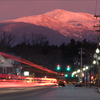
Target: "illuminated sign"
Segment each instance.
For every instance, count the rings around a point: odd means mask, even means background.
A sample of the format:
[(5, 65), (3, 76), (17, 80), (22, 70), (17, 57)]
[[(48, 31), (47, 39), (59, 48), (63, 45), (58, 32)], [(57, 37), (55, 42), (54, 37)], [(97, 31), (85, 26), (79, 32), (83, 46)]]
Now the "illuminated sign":
[(24, 76), (29, 76), (29, 71), (24, 71)]

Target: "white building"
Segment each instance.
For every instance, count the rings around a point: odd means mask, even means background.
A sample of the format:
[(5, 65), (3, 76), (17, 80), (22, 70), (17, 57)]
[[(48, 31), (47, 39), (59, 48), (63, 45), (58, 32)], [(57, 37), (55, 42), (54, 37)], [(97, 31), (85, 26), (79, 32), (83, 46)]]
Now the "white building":
[(10, 63), (9, 60), (5, 59), (4, 57), (0, 55), (0, 73), (11, 74), (12, 72), (13, 66), (14, 65)]

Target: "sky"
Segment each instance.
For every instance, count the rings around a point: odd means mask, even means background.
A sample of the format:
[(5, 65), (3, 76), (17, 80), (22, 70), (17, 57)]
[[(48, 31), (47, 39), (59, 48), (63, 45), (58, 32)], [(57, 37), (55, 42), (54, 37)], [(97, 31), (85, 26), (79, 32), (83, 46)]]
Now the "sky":
[(9, 20), (19, 18), (25, 16), (29, 16), (43, 14), (47, 12), (49, 12), (56, 9), (61, 9), (73, 12), (80, 12), (92, 14), (94, 15), (96, 12), (96, 14), (100, 14), (99, 10), (100, 8), (100, 0), (97, 0), (97, 7), (96, 4), (96, 0), (0, 0), (0, 22), (5, 20)]

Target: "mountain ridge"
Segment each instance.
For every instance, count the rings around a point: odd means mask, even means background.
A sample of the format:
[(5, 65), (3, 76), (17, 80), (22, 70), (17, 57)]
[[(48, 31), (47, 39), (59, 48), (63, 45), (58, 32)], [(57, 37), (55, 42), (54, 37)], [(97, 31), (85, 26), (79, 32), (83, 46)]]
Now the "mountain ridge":
[[(9, 20), (1, 22), (1, 24), (12, 22), (13, 23), (19, 22), (23, 22), (28, 24), (32, 24), (34, 25), (46, 27), (55, 31), (57, 31), (63, 35), (63, 36), (67, 38), (82, 39), (87, 38), (85, 39), (92, 40), (91, 37), (93, 37), (97, 35), (97, 33), (96, 33), (94, 28), (93, 27), (94, 23), (98, 23), (98, 19), (97, 21), (92, 14), (77, 12), (72, 12), (60, 9), (56, 9), (54, 10), (40, 15), (26, 16), (22, 17), (17, 19)], [(11, 31), (10, 28), (9, 30)], [(20, 25), (19, 26), (20, 28)]]

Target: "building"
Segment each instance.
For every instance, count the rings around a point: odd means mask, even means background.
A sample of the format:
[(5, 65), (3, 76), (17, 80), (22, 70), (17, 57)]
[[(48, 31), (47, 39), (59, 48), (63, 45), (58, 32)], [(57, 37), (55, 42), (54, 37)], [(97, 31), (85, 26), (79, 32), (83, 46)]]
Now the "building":
[(13, 64), (12, 64), (6, 59), (2, 56), (0, 54), (0, 73), (9, 74), (13, 73), (12, 72), (13, 66)]
[(3, 57), (4, 56), (0, 55), (0, 73), (5, 74), (10, 74), (21, 75), (21, 66), (20, 62), (15, 61), (11, 59)]

